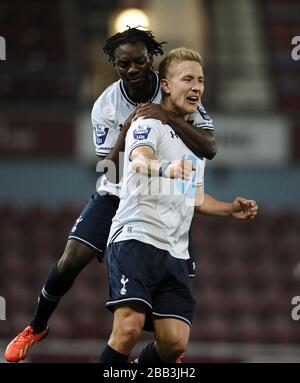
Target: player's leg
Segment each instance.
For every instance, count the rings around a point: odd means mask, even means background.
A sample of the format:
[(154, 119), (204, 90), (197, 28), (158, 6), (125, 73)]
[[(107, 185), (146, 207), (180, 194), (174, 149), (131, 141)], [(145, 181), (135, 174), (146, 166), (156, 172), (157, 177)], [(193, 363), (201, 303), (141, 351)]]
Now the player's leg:
[[(188, 271), (189, 276), (192, 280), (193, 279), (196, 277), (196, 267), (197, 267), (195, 255), (195, 250), (192, 235), (191, 230), (190, 228), (189, 235), (189, 244), (188, 249), (190, 257), (187, 261)], [(176, 363), (182, 363), (185, 357), (185, 355), (183, 354), (181, 354), (176, 361)]]
[(151, 282), (149, 278), (150, 263), (153, 255), (153, 246), (147, 245), (135, 240), (127, 240), (115, 243), (108, 247), (106, 256), (109, 282), (109, 298), (106, 304), (107, 308), (114, 312), (114, 316), (113, 329), (107, 345), (104, 349), (99, 359), (100, 363), (127, 362), (129, 356), (139, 337), (144, 326), (147, 307), (151, 309), (151, 298), (147, 287)]
[(52, 266), (47, 276), (45, 283), (39, 296), (37, 305), (32, 319), (29, 325), (11, 341), (7, 347), (5, 354), (6, 360), (10, 362), (17, 362), (27, 357), (30, 348), (33, 344), (38, 342), (47, 336), (49, 331), (47, 324), (51, 315), (56, 308), (61, 298), (71, 287), (77, 275), (82, 269), (95, 255), (93, 250), (77, 241), (73, 240), (68, 240), (63, 257), (78, 257), (81, 263), (77, 262), (76, 275), (73, 269), (69, 268), (73, 271), (69, 273), (60, 272), (56, 263)]
[(38, 303), (29, 326), (32, 326), (34, 333), (40, 333), (46, 329), (50, 317), (64, 295), (69, 291), (77, 276), (83, 269), (97, 254), (94, 249), (76, 240), (68, 240), (66, 247), (62, 256), (58, 262), (53, 265), (49, 271), (45, 282), (38, 299)]
[(44, 330), (51, 315), (57, 306), (62, 297), (68, 292), (78, 275), (89, 262), (96, 256), (102, 261), (103, 253), (105, 249), (112, 217), (115, 213), (118, 204), (114, 205), (114, 200), (108, 196), (101, 196), (94, 194), (90, 199), (72, 228), (68, 238), (68, 241), (63, 254), (59, 261), (52, 266), (47, 276), (38, 300), (38, 304), (30, 324), (33, 326), (35, 333)]
[(104, 349), (99, 359), (100, 363), (126, 363), (132, 350), (140, 338), (145, 319), (145, 306), (137, 302), (134, 306), (125, 306), (117, 307), (114, 312), (113, 328), (108, 343)]
[(195, 304), (191, 290), (191, 282), (188, 273), (187, 261), (177, 259), (168, 255), (165, 263), (167, 270), (167, 274), (164, 278), (164, 282), (161, 286), (158, 293), (152, 295), (154, 324), (155, 328), (155, 336), (156, 342), (152, 342), (143, 349), (136, 362), (145, 364), (171, 362), (182, 363), (177, 361), (184, 351), (188, 342), (190, 329), (195, 309)]
[(48, 333), (47, 322), (61, 299), (71, 287), (77, 276), (81, 271), (90, 261), (96, 255), (101, 261), (106, 244), (112, 217), (113, 217), (118, 206), (119, 201), (117, 197), (111, 196), (101, 196), (94, 194), (76, 222), (72, 229), (63, 255), (58, 262), (51, 267), (39, 296), (38, 302), (32, 319), (29, 325), (16, 337), (10, 343), (7, 347), (5, 356), (8, 361), (17, 361), (25, 359), (31, 346), (45, 337)]
[(165, 363), (175, 363), (179, 356), (184, 353), (187, 347), (190, 333), (190, 326), (184, 321), (172, 318), (166, 318), (164, 319), (158, 319), (154, 321), (156, 342), (155, 345), (156, 352)]

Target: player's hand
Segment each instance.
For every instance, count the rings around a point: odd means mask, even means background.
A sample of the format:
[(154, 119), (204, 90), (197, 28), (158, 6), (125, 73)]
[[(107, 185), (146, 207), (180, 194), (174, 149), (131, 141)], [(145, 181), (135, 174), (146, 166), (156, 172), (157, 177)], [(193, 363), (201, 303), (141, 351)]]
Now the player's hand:
[(192, 162), (193, 161), (181, 159), (180, 160), (176, 160), (174, 161), (166, 168), (164, 176), (170, 178), (179, 178), (185, 180), (189, 180), (191, 172), (196, 169)]
[(258, 206), (254, 200), (249, 200), (241, 197), (237, 197), (234, 201), (232, 205), (232, 209), (231, 216), (237, 219), (245, 220), (248, 219), (254, 219), (257, 214), (258, 210)]
[(127, 132), (130, 127), (133, 121), (134, 121), (139, 117), (136, 117), (138, 112), (142, 108), (144, 104), (139, 104), (135, 110), (129, 115), (123, 124), (123, 128), (121, 129), (125, 129)]
[(137, 118), (150, 119), (155, 119), (159, 120), (164, 124), (168, 124), (168, 113), (161, 105), (157, 104), (148, 103), (144, 103), (139, 105), (134, 117), (133, 120), (136, 120)]

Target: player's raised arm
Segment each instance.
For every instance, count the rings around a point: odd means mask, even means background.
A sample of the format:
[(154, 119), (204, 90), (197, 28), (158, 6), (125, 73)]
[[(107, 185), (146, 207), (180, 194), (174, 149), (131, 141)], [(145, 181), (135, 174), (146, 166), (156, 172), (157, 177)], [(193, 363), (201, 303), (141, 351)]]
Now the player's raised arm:
[[(196, 127), (189, 122), (184, 120), (183, 118), (163, 108), (158, 104), (144, 103), (137, 112), (135, 118), (154, 118), (160, 120), (164, 124), (170, 125), (183, 141), (190, 150), (198, 157), (204, 157), (211, 160), (217, 154), (214, 130), (209, 125), (209, 129)], [(200, 114), (199, 110), (196, 114)]]
[(200, 214), (213, 216), (217, 216), (232, 217), (238, 219), (244, 220), (248, 219), (252, 219), (256, 216), (258, 211), (258, 207), (256, 201), (247, 199), (241, 197), (237, 197), (232, 203), (218, 200), (208, 194), (204, 194), (203, 204), (196, 204), (195, 211)]
[(204, 157), (208, 159), (213, 159), (217, 152), (215, 139), (215, 135), (213, 130), (205, 129), (200, 129), (194, 126), (190, 123), (179, 117), (170, 115), (169, 118), (169, 124), (175, 131), (183, 141), (190, 150), (198, 157)]
[(147, 175), (153, 177), (179, 178), (181, 179), (188, 180), (192, 171), (194, 169), (193, 165), (191, 161), (182, 159), (176, 160), (171, 162), (158, 160), (154, 156), (154, 150), (149, 146), (144, 145), (136, 148), (131, 152), (132, 166), (133, 169), (141, 174)]

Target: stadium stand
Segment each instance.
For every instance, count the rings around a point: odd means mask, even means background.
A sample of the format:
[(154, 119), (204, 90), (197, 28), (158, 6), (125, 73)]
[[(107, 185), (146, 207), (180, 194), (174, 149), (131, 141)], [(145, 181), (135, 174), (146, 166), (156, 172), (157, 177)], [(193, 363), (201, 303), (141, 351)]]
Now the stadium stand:
[(1, 3), (1, 33), (7, 38), (7, 54), (10, 60), (2, 64), (0, 76), (0, 102), (19, 101), (44, 101), (61, 102), (72, 101), (75, 95), (76, 79), (75, 73), (70, 71), (70, 66), (68, 61), (61, 7), (61, 2), (56, 0), (52, 2), (50, 8), (47, 3), (31, 0), (26, 2), (26, 7), (20, 0), (15, 0)]
[[(297, 285), (292, 278), (292, 270), (298, 259), (300, 218), (297, 214), (286, 214), (263, 213), (255, 222), (243, 223), (225, 219), (215, 219), (204, 217), (196, 217), (193, 224), (195, 246), (198, 256), (198, 274), (193, 284), (197, 305), (197, 313), (192, 331), (191, 341), (279, 343), (300, 343), (300, 330), (298, 324), (291, 319), (291, 298), (297, 295)], [(21, 329), (30, 318), (33, 309), (34, 299), (37, 295), (44, 276), (50, 265), (62, 251), (66, 234), (78, 212), (74, 206), (57, 209), (43, 207), (22, 209), (12, 206), (0, 206), (0, 216), (5, 217), (5, 225), (1, 231), (0, 244), (2, 251), (0, 291), (8, 303), (8, 320), (0, 326), (0, 337), (9, 337)], [(61, 338), (107, 338), (111, 324), (111, 314), (104, 307), (107, 292), (106, 265), (100, 265), (95, 259), (82, 274), (52, 319), (51, 336)]]
[(271, 65), (273, 69), (277, 85), (279, 100), (279, 107), (284, 112), (299, 112), (300, 98), (300, 91), (299, 87), (300, 77), (300, 67), (298, 61), (291, 60), (291, 51), (292, 47), (291, 42), (293, 37), (299, 35), (300, 9), (299, 1), (295, 0), (280, 1), (269, 0), (265, 0), (260, 3), (262, 10), (267, 43), (270, 48), (269, 52)]

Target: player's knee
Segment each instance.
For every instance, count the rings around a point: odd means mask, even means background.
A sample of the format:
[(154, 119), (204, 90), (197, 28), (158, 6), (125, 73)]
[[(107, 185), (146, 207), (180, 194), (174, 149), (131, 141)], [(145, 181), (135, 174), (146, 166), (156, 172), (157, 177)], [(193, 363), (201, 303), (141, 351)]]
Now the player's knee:
[(173, 332), (166, 332), (160, 335), (157, 339), (158, 346), (159, 348), (162, 359), (168, 362), (175, 361), (181, 354), (185, 352), (188, 344), (188, 333), (180, 331), (176, 332), (172, 331)]
[(122, 350), (125, 354), (130, 353), (132, 349), (138, 341), (141, 335), (141, 327), (139, 322), (130, 320), (132, 321), (126, 321), (113, 332), (110, 338), (110, 345), (117, 350)]
[(177, 339), (177, 341), (171, 344), (171, 348), (172, 356), (173, 356), (175, 360), (183, 353), (185, 352), (187, 347), (188, 341), (187, 339)]
[(166, 361), (167, 362), (174, 362), (181, 354), (185, 352), (187, 347), (187, 343), (188, 343), (186, 339), (182, 339), (177, 338), (173, 339), (167, 339), (163, 342), (159, 342), (159, 346), (162, 359)]
[(63, 274), (67, 276), (75, 276), (80, 273), (81, 270), (87, 265), (94, 255), (94, 251), (85, 245), (73, 240), (71, 241), (69, 240), (62, 256), (58, 262), (57, 266), (59, 273)]
[(132, 343), (130, 342), (136, 343), (139, 339), (141, 335), (141, 329), (138, 323), (134, 322), (136, 323), (131, 323), (125, 324), (124, 329), (123, 336), (126, 342)]
[(124, 326), (125, 334), (127, 334), (127, 337), (132, 339), (136, 339), (136, 340), (140, 337), (141, 333), (144, 323), (144, 316), (139, 313), (131, 313), (131, 314), (125, 317), (124, 320)]

